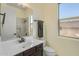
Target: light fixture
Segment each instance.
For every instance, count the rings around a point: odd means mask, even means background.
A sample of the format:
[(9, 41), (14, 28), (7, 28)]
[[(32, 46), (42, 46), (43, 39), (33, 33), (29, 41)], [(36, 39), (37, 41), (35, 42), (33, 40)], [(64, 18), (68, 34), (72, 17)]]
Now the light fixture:
[(16, 5), (23, 7), (23, 8), (27, 7), (31, 7), (26, 3), (19, 3)]

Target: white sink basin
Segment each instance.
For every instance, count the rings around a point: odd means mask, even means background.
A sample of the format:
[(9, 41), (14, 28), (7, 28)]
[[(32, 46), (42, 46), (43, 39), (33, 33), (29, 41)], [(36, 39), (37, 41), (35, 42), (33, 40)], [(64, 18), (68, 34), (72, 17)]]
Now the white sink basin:
[(40, 41), (36, 40), (26, 40), (26, 42), (21, 43), (21, 47), (24, 48), (30, 48), (35, 46), (41, 43)]

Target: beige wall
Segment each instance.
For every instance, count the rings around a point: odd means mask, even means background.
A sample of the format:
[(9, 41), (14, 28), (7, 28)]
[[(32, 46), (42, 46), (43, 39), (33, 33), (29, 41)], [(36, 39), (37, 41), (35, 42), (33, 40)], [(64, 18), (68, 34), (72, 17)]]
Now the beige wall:
[(45, 33), (45, 38), (47, 41), (48, 45), (55, 49), (58, 54), (61, 55), (66, 55), (64, 56), (72, 55), (70, 56), (75, 55), (79, 55), (79, 40), (77, 39), (72, 38), (62, 37), (58, 36), (58, 15), (57, 17), (58, 13), (58, 5), (56, 4), (51, 3), (53, 4), (29, 4), (32, 6), (34, 13), (35, 20), (36, 19), (40, 19), (44, 21), (44, 24), (45, 28), (44, 26), (45, 31), (44, 29)]

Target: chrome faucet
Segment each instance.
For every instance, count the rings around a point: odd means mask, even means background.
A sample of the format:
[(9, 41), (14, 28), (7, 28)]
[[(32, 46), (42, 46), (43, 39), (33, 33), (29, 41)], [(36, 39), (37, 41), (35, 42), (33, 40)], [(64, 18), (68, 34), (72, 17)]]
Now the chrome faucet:
[(19, 43), (25, 42), (25, 39), (23, 37), (19, 36), (20, 40), (19, 41), (18, 39)]

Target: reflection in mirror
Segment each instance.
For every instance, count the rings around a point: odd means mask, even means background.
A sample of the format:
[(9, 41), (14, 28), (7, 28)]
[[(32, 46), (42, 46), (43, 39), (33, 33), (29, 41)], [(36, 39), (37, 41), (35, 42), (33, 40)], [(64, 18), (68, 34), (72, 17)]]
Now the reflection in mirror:
[[(1, 39), (1, 14), (0, 16), (0, 41)], [(0, 5), (0, 13), (1, 11), (1, 3)]]
[(25, 18), (17, 18), (16, 22), (16, 26), (17, 32), (16, 30), (17, 34), (16, 32), (17, 36), (17, 37), (27, 35), (27, 32), (25, 32), (29, 30), (27, 29), (26, 28), (26, 24), (27, 20), (26, 22)]
[(76, 3), (61, 3), (63, 4), (59, 4), (59, 26), (58, 24), (59, 28), (59, 35), (62, 36), (75, 38), (79, 38), (79, 4), (78, 3), (74, 4)]
[(24, 36), (30, 36), (31, 35), (33, 30), (32, 28), (32, 24), (33, 20), (32, 22), (32, 16), (28, 16), (30, 17), (22, 18), (17, 18), (16, 23), (16, 31), (17, 29), (16, 33), (17, 37), (21, 36), (19, 37)]
[[(13, 34), (16, 33), (16, 11), (14, 7), (12, 6), (10, 6), (6, 4), (1, 4), (1, 13), (5, 15), (3, 17), (1, 17), (1, 26), (2, 24), (1, 28), (2, 26), (1, 31), (1, 41), (3, 42), (4, 41), (13, 40), (13, 38), (17, 37)], [(5, 13), (6, 13), (7, 14), (5, 14)]]
[(0, 13), (0, 36), (1, 34), (1, 28), (2, 28), (5, 21), (5, 13)]
[(1, 36), (1, 14), (0, 16), (0, 38)]
[(2, 30), (5, 20), (5, 13), (0, 13), (0, 41), (1, 39)]
[(3, 27), (5, 21), (5, 17), (6, 13), (0, 13), (1, 21), (1, 26)]

